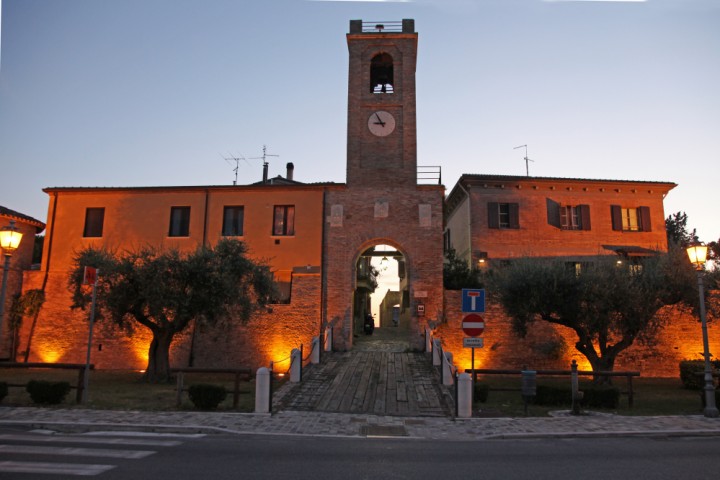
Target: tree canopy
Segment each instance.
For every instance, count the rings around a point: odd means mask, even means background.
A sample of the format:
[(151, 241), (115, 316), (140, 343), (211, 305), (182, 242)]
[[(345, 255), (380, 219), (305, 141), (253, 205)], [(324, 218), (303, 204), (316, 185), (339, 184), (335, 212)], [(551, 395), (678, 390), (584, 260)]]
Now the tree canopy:
[(458, 258), (454, 249), (449, 249), (445, 254), (445, 262), (443, 266), (443, 280), (444, 288), (450, 290), (459, 290), (465, 288), (483, 288), (482, 276), (480, 270), (474, 267), (470, 268), (467, 261), (461, 258)]
[(674, 249), (670, 253), (646, 259), (640, 264), (617, 263), (617, 257), (601, 258), (582, 264), (580, 270), (562, 260), (520, 259), (498, 269), (492, 280), (491, 293), (511, 318), (515, 332), (521, 336), (525, 335), (534, 321), (541, 320), (571, 328), (577, 335), (576, 349), (587, 358), (594, 371), (612, 371), (617, 356), (636, 341), (643, 342), (653, 339), (662, 325), (662, 319), (655, 314), (664, 306), (686, 301), (693, 306), (698, 299), (693, 269), (680, 249)]
[(165, 381), (170, 377), (169, 351), (174, 335), (184, 330), (192, 321), (214, 323), (223, 318), (236, 319), (243, 322), (248, 320), (255, 309), (266, 304), (273, 291), (272, 275), (266, 265), (248, 259), (246, 245), (238, 240), (223, 239), (214, 247), (200, 247), (192, 253), (182, 253), (177, 250), (163, 250), (149, 247), (119, 255), (104, 249), (87, 248), (77, 253), (69, 281), (74, 308), (86, 309), (91, 303), (91, 289), (82, 284), (84, 266), (99, 268), (97, 295), (97, 319), (105, 318), (130, 331), (137, 326), (148, 328), (153, 336), (149, 349), (146, 377), (150, 382)]

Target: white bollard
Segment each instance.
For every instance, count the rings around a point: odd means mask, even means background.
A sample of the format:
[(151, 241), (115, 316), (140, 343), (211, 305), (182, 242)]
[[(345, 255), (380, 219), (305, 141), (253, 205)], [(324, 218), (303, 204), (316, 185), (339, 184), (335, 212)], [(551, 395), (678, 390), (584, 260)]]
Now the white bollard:
[(435, 367), (440, 366), (442, 362), (440, 357), (441, 351), (442, 350), (441, 343), (439, 339), (433, 339), (432, 344), (433, 342), (432, 354), (433, 352), (433, 366)]
[(313, 337), (311, 345), (312, 347), (310, 360), (311, 364), (320, 364), (320, 341), (319, 337)]
[(301, 354), (299, 349), (293, 349), (291, 352), (290, 382), (297, 383), (301, 381), (302, 367), (302, 359)]
[(256, 391), (255, 400), (255, 413), (270, 413), (270, 403), (271, 405), (270, 390), (271, 374), (269, 369), (265, 367), (260, 367), (256, 373), (256, 383), (255, 387)]
[(324, 351), (327, 352), (331, 352), (332, 350), (332, 327), (328, 326), (325, 330), (325, 340)]
[(425, 351), (427, 352), (431, 352), (432, 350), (432, 334), (429, 328), (425, 327)]
[(447, 386), (454, 384), (452, 369), (453, 355), (451, 352), (443, 352), (443, 384)]
[(457, 396), (458, 394), (457, 405), (457, 417), (462, 418), (468, 418), (472, 417), (472, 380), (470, 374), (466, 373), (462, 373), (458, 377)]

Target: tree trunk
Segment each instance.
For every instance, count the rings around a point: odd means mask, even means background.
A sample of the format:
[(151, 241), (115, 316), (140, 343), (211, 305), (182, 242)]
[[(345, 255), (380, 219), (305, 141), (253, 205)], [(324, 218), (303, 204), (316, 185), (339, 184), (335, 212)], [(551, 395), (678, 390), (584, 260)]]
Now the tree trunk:
[(174, 333), (164, 330), (153, 330), (153, 338), (149, 347), (148, 364), (145, 375), (145, 379), (150, 383), (154, 383), (169, 382), (171, 378), (169, 355), (169, 351), (173, 338)]
[[(614, 363), (618, 354), (612, 353), (607, 353), (602, 357), (597, 357), (593, 360), (590, 361), (593, 372), (612, 372), (614, 368)], [(608, 376), (595, 376), (593, 379), (593, 384), (597, 386), (608, 386), (612, 385), (612, 377)]]

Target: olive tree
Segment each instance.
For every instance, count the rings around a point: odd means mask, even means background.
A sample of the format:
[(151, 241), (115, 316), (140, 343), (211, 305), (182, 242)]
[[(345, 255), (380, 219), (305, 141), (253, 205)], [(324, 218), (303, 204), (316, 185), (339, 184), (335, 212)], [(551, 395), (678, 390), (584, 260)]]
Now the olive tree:
[(177, 250), (163, 250), (149, 247), (119, 255), (104, 249), (86, 248), (76, 255), (69, 282), (74, 308), (87, 309), (91, 301), (91, 290), (82, 284), (84, 266), (99, 268), (97, 295), (97, 319), (105, 318), (130, 331), (139, 326), (149, 329), (152, 333), (145, 379), (151, 382), (167, 381), (170, 376), (169, 350), (175, 334), (184, 331), (192, 321), (213, 323), (223, 318), (229, 318), (247, 321), (255, 310), (267, 302), (273, 291), (272, 276), (267, 265), (248, 259), (246, 245), (240, 241), (223, 239), (214, 247), (200, 247), (192, 253), (183, 253)]
[(601, 257), (580, 267), (560, 260), (520, 259), (496, 270), (492, 276), (490, 293), (502, 306), (511, 319), (514, 331), (524, 337), (534, 321), (545, 321), (572, 329), (577, 336), (576, 349), (585, 356), (594, 371), (612, 371), (618, 355), (636, 342), (646, 342), (652, 340), (663, 325), (663, 319), (656, 314), (664, 306), (686, 300), (692, 306), (697, 298), (693, 269), (680, 249), (648, 259), (636, 264), (618, 263), (616, 257)]

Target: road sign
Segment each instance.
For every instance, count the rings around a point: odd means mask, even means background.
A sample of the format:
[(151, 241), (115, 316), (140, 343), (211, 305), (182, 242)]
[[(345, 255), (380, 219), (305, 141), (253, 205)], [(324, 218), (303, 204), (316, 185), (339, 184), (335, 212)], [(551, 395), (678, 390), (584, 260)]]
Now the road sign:
[(484, 346), (484, 338), (480, 337), (467, 337), (463, 338), (463, 347), (466, 348), (483, 348)]
[(467, 314), (464, 318), (462, 322), (462, 326), (463, 332), (467, 335), (471, 337), (475, 337), (482, 334), (484, 330), (484, 322), (483, 318), (479, 315), (475, 314)]
[(94, 285), (97, 281), (97, 269), (93, 267), (85, 266), (84, 269), (83, 284)]
[(462, 289), (462, 313), (485, 313), (485, 289)]

